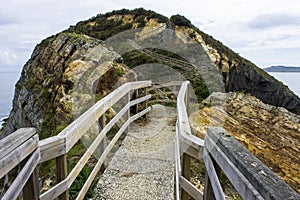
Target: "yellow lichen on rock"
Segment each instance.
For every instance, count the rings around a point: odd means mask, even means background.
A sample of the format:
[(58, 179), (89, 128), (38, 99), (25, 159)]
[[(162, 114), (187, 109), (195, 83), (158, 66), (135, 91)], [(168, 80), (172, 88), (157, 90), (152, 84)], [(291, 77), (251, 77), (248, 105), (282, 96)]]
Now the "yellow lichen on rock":
[(202, 138), (204, 137), (208, 126), (222, 126), (227, 132), (233, 136), (251, 152), (263, 162), (274, 172), (298, 192), (300, 192), (300, 180), (299, 176), (300, 162), (299, 156), (300, 154), (300, 117), (284, 109), (265, 104), (254, 97), (249, 95), (233, 93), (229, 93), (222, 106), (220, 103), (215, 104), (210, 99), (210, 103), (202, 109), (191, 114), (190, 119), (191, 126), (198, 136)]

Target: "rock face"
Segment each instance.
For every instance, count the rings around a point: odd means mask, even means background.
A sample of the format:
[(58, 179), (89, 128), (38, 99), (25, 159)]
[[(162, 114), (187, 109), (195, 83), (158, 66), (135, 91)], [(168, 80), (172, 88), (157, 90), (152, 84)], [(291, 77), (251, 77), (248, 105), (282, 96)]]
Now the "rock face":
[[(296, 95), (280, 82), (259, 68), (249, 61), (243, 58), (221, 43), (192, 25), (190, 21), (184, 17), (179, 15), (174, 15), (169, 19), (152, 11), (146, 11), (142, 9), (128, 10), (123, 9), (95, 17), (85, 21), (80, 22), (76, 25), (67, 30), (81, 34), (85, 34), (100, 39), (104, 39), (112, 35), (128, 29), (147, 26), (161, 26), (163, 23), (167, 27), (181, 33), (200, 43), (217, 68), (223, 76), (223, 80), (226, 92), (237, 91), (248, 93), (260, 99), (265, 103), (277, 106), (284, 107), (293, 113), (300, 114), (300, 98)], [(203, 97), (198, 99), (206, 98), (209, 94), (206, 92), (199, 92), (197, 93)], [(200, 81), (188, 78), (195, 88), (195, 82)], [(132, 66), (130, 62), (127, 66)], [(144, 62), (148, 59), (143, 58)], [(105, 19), (109, 19), (109, 21), (105, 21)], [(114, 29), (117, 25), (119, 27)], [(134, 62), (137, 60), (133, 58)], [(101, 24), (103, 21), (106, 23)]]
[(279, 107), (283, 107), (292, 112), (296, 114), (300, 115), (300, 101), (299, 97), (294, 94), (288, 89), (282, 85), (278, 82), (274, 81), (266, 76), (262, 76), (262, 74), (251, 68), (248, 68), (245, 64), (237, 67), (232, 67), (227, 74), (228, 78), (227, 85), (227, 91), (242, 91), (250, 94), (256, 97), (266, 103)]
[(192, 129), (196, 132), (198, 136), (203, 138), (208, 126), (222, 126), (226, 130), (247, 148), (251, 152), (263, 162), (280, 177), (298, 192), (300, 192), (300, 186), (299, 171), (300, 165), (299, 161), (300, 137), (300, 117), (290, 112), (285, 109), (265, 104), (263, 102), (252, 96), (239, 93), (231, 93), (227, 94), (219, 93), (213, 93), (209, 98), (204, 101), (205, 106), (200, 110), (192, 114), (190, 117)]
[(56, 134), (60, 131), (76, 118), (81, 113), (91, 106), (93, 103), (107, 94), (116, 87), (120, 86), (124, 82), (137, 80), (135, 74), (125, 66), (112, 62), (118, 55), (108, 50), (100, 44), (100, 40), (81, 35), (68, 33), (61, 33), (45, 40), (36, 47), (29, 61), (25, 64), (21, 77), (16, 86), (15, 94), (13, 102), (13, 109), (5, 126), (2, 137), (21, 127), (37, 127), (41, 139)]
[[(175, 66), (171, 66), (174, 70), (178, 70), (185, 78), (191, 81), (199, 101), (205, 98), (210, 94), (207, 88), (208, 82), (218, 85), (221, 83), (226, 91), (241, 91), (252, 94), (267, 103), (283, 107), (295, 113), (300, 115), (300, 99), (278, 81), (267, 74), (248, 61), (242, 58), (221, 43), (193, 26), (190, 21), (179, 15), (173, 16), (169, 19), (152, 11), (142, 9), (128, 10), (124, 9), (98, 15), (88, 20), (80, 22), (59, 34), (49, 37), (37, 45), (31, 57), (24, 67), (21, 77), (16, 86), (13, 107), (8, 120), (4, 127), (2, 137), (21, 127), (32, 126), (38, 128), (41, 139), (56, 134), (93, 103), (104, 96), (122, 83), (137, 78), (134, 74), (126, 65), (132, 68), (138, 65), (159, 61), (149, 56), (135, 52), (124, 55), (122, 61), (118, 59), (119, 55), (103, 46), (101, 41), (126, 30), (145, 27), (159, 27), (152, 35), (159, 34), (168, 28), (174, 30), (177, 35), (184, 34), (190, 38), (180, 43), (186, 43), (193, 41), (203, 49), (203, 57), (208, 58), (214, 69), (220, 75), (220, 81), (208, 77), (205, 82), (202, 77), (206, 76), (198, 73), (191, 64), (188, 70), (189, 76), (184, 75), (186, 71), (180, 70)], [(178, 58), (179, 56), (162, 50), (158, 51), (154, 49), (153, 52)]]

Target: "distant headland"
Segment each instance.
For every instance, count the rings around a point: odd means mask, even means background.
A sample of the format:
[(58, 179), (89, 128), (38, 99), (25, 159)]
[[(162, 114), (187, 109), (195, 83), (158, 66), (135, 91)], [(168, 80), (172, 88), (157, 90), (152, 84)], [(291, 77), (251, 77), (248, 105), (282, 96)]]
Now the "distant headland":
[(269, 67), (262, 69), (265, 70), (267, 72), (296, 72), (300, 73), (300, 67), (296, 67), (284, 66), (273, 66)]

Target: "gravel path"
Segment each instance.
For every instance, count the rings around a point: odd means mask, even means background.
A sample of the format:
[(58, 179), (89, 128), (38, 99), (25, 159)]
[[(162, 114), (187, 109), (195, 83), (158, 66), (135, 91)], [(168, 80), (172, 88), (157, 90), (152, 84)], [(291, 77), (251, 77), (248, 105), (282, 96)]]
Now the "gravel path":
[(115, 200), (120, 199), (152, 200), (159, 199), (163, 200), (174, 199), (174, 169), (175, 165), (174, 156), (175, 125), (176, 119), (176, 109), (159, 105), (154, 105), (149, 115), (150, 123), (145, 126), (139, 126), (134, 124), (130, 127), (130, 131), (124, 140), (120, 148), (116, 153), (109, 165), (100, 179), (95, 190), (95, 195), (93, 199), (111, 199)]

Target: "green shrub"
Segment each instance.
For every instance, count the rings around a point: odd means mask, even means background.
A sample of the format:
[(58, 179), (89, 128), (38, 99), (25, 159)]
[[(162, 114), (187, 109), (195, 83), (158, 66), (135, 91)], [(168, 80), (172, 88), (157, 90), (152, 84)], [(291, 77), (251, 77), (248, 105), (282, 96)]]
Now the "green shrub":
[[(71, 200), (75, 200), (79, 193), (89, 176), (92, 170), (87, 167), (85, 165), (71, 186), (69, 190), (69, 199)], [(89, 199), (93, 197), (94, 190), (97, 184), (97, 180), (94, 180), (91, 185), (84, 198), (85, 200)], [(71, 162), (69, 166), (68, 167), (68, 174), (73, 169), (76, 164), (75, 162)]]
[(123, 69), (121, 68), (116, 68), (116, 72), (118, 76), (122, 76), (123, 72)]

